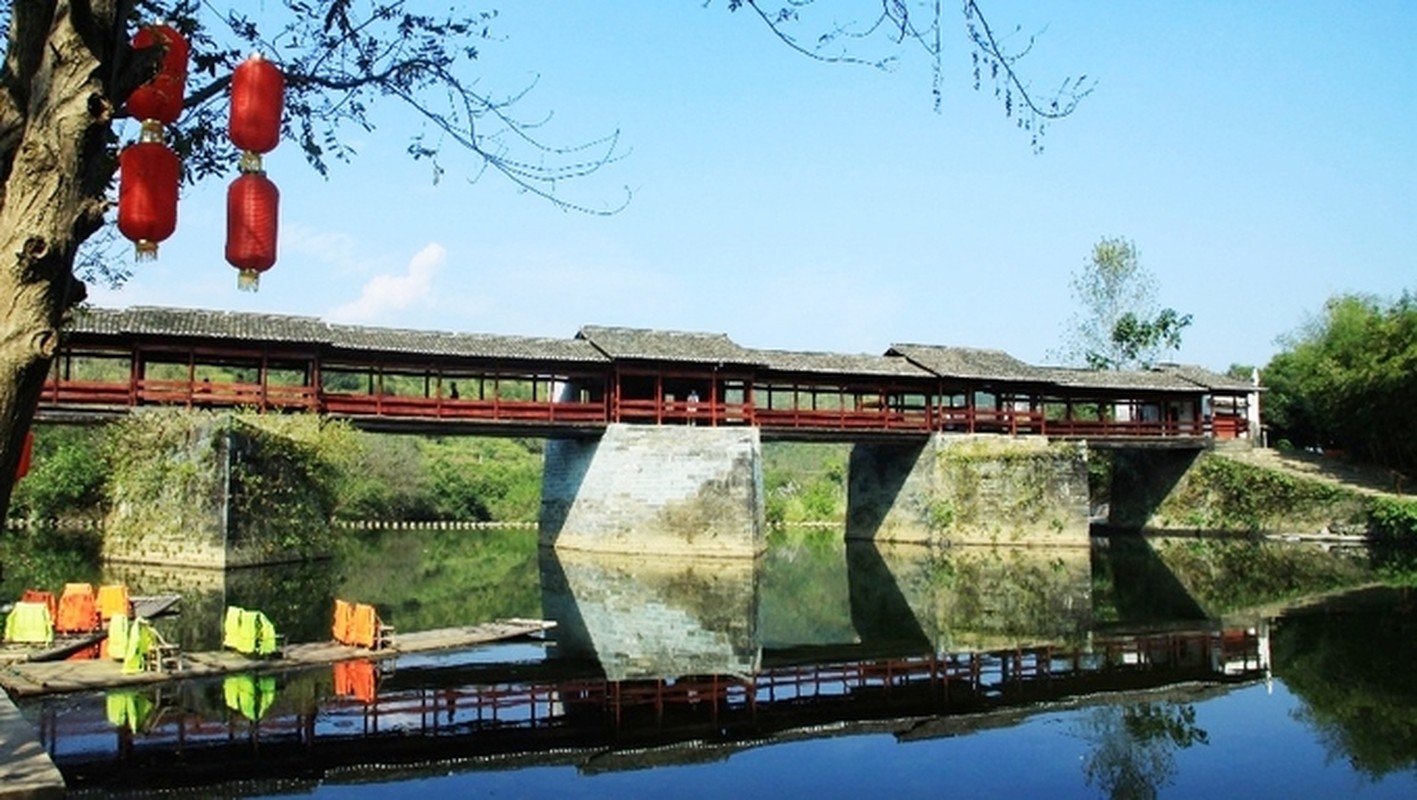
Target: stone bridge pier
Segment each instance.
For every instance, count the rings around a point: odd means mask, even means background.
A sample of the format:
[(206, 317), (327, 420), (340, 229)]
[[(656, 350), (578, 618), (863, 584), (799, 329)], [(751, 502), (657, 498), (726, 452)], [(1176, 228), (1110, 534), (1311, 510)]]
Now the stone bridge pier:
[(1089, 545), (1089, 504), (1085, 446), (1079, 444), (1048, 441), (1042, 438), (989, 435), (934, 434), (921, 443), (859, 443), (853, 448), (849, 463), (846, 537), (850, 540), (913, 542), (928, 544)]
[(545, 453), (539, 533), (540, 543), (560, 549), (641, 554), (752, 557), (764, 550), (765, 517), (760, 436), (757, 428), (610, 424), (600, 438), (548, 440)]
[[(541, 544), (561, 549), (642, 554), (743, 557), (756, 555), (765, 549), (761, 442), (756, 428), (739, 427), (647, 426), (612, 424), (601, 438), (550, 441), (546, 448), (539, 527)], [(849, 460), (847, 539), (935, 544), (1087, 545), (1089, 524), (1086, 450), (1082, 445), (1019, 437), (936, 434), (916, 443), (857, 443)]]

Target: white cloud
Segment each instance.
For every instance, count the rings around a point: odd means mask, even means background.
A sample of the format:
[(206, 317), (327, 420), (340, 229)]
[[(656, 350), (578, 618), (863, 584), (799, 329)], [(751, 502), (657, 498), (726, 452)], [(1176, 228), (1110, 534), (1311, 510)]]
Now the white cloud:
[(366, 283), (358, 299), (328, 312), (325, 316), (329, 321), (352, 323), (374, 323), (388, 313), (405, 309), (416, 303), (431, 304), (433, 298), (432, 285), (435, 277), (445, 263), (446, 249), (437, 243), (430, 243), (412, 257), (408, 263), (406, 273), (377, 275)]
[(346, 274), (356, 273), (360, 265), (359, 245), (355, 237), (343, 232), (320, 230), (299, 225), (292, 225), (281, 228), (281, 250), (283, 254), (296, 254), (310, 257), (332, 266)]

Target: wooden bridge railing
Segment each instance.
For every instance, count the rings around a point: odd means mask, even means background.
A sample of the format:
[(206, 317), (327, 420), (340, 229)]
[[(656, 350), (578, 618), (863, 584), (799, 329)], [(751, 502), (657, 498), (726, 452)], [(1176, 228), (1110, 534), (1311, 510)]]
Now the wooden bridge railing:
[(250, 408), (262, 411), (325, 413), (356, 418), (463, 421), (537, 425), (602, 425), (612, 422), (681, 425), (751, 425), (775, 431), (926, 433), (934, 432), (991, 433), (1082, 439), (1117, 437), (1197, 437), (1236, 438), (1248, 432), (1248, 421), (1244, 416), (1216, 415), (1213, 419), (1165, 420), (1050, 419), (1042, 410), (999, 408), (922, 407), (762, 408), (747, 402), (637, 399), (559, 401), (550, 399), (463, 399), (447, 397), (324, 391), (312, 386), (215, 381), (141, 379), (133, 382), (51, 379), (45, 385), (40, 403), (52, 407), (89, 407), (122, 408), (149, 404), (197, 408)]
[(890, 411), (835, 409), (755, 409), (754, 417), (762, 428), (795, 430), (804, 429), (816, 429), (850, 431), (857, 430), (912, 431), (928, 432), (932, 430), (932, 416), (928, 410)]
[(318, 410), (317, 392), (312, 387), (268, 384), (173, 380), (143, 379), (135, 383), (135, 398), (138, 404), (175, 405), (190, 407), (252, 407), (264, 410)]
[(365, 417), (404, 417), (428, 419), (528, 422), (603, 423), (607, 422), (605, 405), (599, 402), (493, 399), (469, 399), (327, 392), (321, 395), (321, 410), (330, 414)]
[(619, 421), (661, 424), (734, 425), (753, 425), (756, 413), (749, 404), (739, 403), (679, 400), (627, 399), (622, 398), (615, 403), (610, 418)]

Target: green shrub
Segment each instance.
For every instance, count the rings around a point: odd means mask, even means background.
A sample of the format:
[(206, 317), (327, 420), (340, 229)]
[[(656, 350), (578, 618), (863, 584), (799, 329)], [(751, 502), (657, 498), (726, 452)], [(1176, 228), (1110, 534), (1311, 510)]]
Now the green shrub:
[(17, 483), (11, 505), (13, 516), (34, 519), (69, 518), (77, 516), (101, 516), (104, 497), (104, 490), (108, 468), (101, 446), (102, 428), (45, 425), (36, 429), (32, 466), (28, 475)]
[(1370, 516), (1370, 530), (1373, 535), (1380, 538), (1417, 544), (1417, 500), (1410, 500), (1395, 498), (1379, 498), (1374, 501)]

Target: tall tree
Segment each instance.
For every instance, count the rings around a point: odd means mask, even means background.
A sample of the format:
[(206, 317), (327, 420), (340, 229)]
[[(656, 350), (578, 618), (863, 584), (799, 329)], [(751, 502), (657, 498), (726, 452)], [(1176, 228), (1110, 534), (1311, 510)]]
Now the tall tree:
[(1417, 470), (1417, 297), (1407, 292), (1393, 302), (1360, 295), (1342, 295), (1329, 299), (1321, 313), (1280, 341), (1285, 349), (1275, 356), (1265, 369), (1267, 419), (1275, 441), (1285, 440), (1296, 446), (1341, 449), (1359, 459), (1403, 470)]
[(1191, 324), (1191, 315), (1180, 313), (1169, 307), (1157, 310), (1157, 280), (1141, 263), (1137, 248), (1130, 239), (1104, 237), (1095, 245), (1088, 261), (1070, 279), (1071, 293), (1079, 309), (1069, 320), (1061, 349), (1052, 355), (1067, 362), (1097, 369), (1130, 369), (1151, 367), (1163, 353), (1179, 349), (1183, 330)]
[[(560, 207), (611, 214), (627, 200), (623, 196), (603, 204), (577, 203), (558, 192), (568, 179), (592, 173), (621, 157), (616, 131), (589, 142), (556, 145), (537, 138), (540, 118), (523, 121), (514, 107), (529, 87), (514, 87), (502, 93), (482, 89), (475, 74), (482, 45), (495, 40), (496, 11), (467, 11), (452, 3), (433, 11), (417, 0), (270, 0), (257, 5), (196, 0), (28, 0), (0, 4), (0, 22), (9, 24), (0, 88), (0, 314), (0, 519), (7, 508), (20, 447), (68, 312), (86, 296), (84, 277), (121, 281), (125, 272), (99, 257), (85, 262), (81, 244), (105, 229), (127, 97), (160, 67), (160, 48), (132, 49), (129, 39), (141, 20), (164, 19), (192, 42), (191, 78), (183, 115), (169, 131), (169, 142), (182, 158), (187, 181), (226, 173), (237, 160), (224, 135), (225, 95), (233, 66), (254, 49), (280, 64), (287, 78), (287, 111), (282, 137), (296, 142), (313, 168), (322, 173), (350, 155), (337, 134), (346, 126), (371, 130), (370, 110), (379, 101), (397, 102), (426, 124), (427, 135), (409, 141), (408, 155), (437, 162), (444, 146), (474, 153), (482, 172), (498, 175)], [(786, 44), (822, 60), (870, 62), (830, 43), (882, 41), (889, 53), (917, 44), (940, 63), (940, 3), (858, 2), (864, 24), (833, 27), (817, 38), (799, 34), (812, 1), (788, 0), (773, 10), (751, 0), (726, 0), (729, 10), (750, 9)], [(1070, 113), (1091, 85), (1070, 79), (1048, 97), (1034, 97), (1014, 70), (1022, 53), (1005, 50), (973, 0), (964, 3), (965, 25), (974, 54), (976, 86), (987, 74), (1007, 114), (1037, 141), (1046, 121)]]

